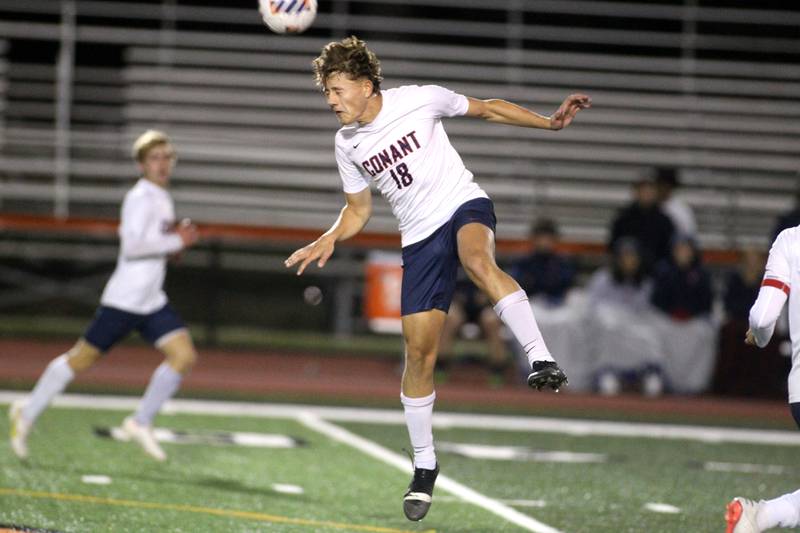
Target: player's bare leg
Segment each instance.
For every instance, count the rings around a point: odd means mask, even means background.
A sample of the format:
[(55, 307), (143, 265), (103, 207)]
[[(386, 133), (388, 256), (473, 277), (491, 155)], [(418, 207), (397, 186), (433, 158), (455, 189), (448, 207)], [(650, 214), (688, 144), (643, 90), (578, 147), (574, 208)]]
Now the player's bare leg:
[(28, 438), (33, 427), (39, 416), (57, 394), (61, 393), (74, 378), (76, 374), (93, 365), (96, 360), (101, 356), (100, 350), (81, 338), (76, 343), (70, 350), (51, 361), (39, 379), (36, 385), (27, 399), (14, 401), (9, 409), (10, 429), (10, 439), (12, 450), (18, 458), (25, 460), (28, 456)]
[(197, 354), (190, 336), (187, 330), (178, 330), (167, 335), (157, 343), (157, 347), (165, 354), (165, 361), (157, 368), (153, 374), (140, 404), (135, 414), (125, 419), (123, 423), (123, 430), (150, 456), (158, 461), (164, 461), (167, 457), (155, 438), (152, 427), (153, 420), (165, 402), (177, 392), (183, 377), (191, 370), (197, 359)]
[(406, 517), (410, 520), (417, 521), (423, 519), (430, 508), (435, 481), (439, 471), (433, 444), (432, 427), (432, 414), (435, 397), (433, 376), (439, 343), (447, 314), (439, 310), (430, 310), (403, 316), (403, 332), (406, 349), (401, 398), (404, 408), (411, 444), (414, 450), (414, 476), (404, 497), (403, 507)]
[(491, 300), (495, 307), (495, 311), (503, 322), (511, 331), (526, 352), (531, 368), (527, 383), (533, 388), (540, 389), (546, 385), (556, 390), (567, 383), (566, 375), (556, 364), (545, 344), (525, 293), (513, 278), (501, 270), (496, 264), (494, 234), (491, 229), (480, 223), (469, 223), (460, 228), (457, 235), (459, 259), (467, 274), (473, 282)]
[(461, 304), (453, 300), (451, 304), (444, 324), (435, 365), (435, 371), (434, 375), (435, 383), (440, 383), (446, 380), (446, 373), (454, 359), (453, 348), (460, 328), (467, 320), (466, 314)]

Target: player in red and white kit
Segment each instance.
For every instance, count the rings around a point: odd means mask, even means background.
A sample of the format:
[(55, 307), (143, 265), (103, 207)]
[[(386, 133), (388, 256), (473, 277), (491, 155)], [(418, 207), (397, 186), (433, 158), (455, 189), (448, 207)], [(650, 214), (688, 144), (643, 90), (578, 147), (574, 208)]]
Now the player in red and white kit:
[(134, 330), (163, 353), (166, 360), (155, 370), (137, 412), (123, 421), (122, 429), (153, 458), (162, 462), (166, 456), (152, 433), (152, 422), (159, 409), (178, 389), (182, 379), (196, 362), (197, 354), (188, 331), (177, 313), (170, 305), (162, 288), (165, 277), (168, 256), (191, 246), (198, 241), (197, 227), (187, 222), (176, 225), (173, 201), (167, 189), (175, 162), (175, 151), (168, 137), (161, 132), (150, 130), (140, 136), (133, 145), (133, 155), (143, 175), (124, 197), (119, 228), (120, 248), (116, 267), (103, 292), (99, 308), (85, 333), (69, 351), (50, 362), (28, 398), (13, 403), (9, 411), (11, 426), (11, 448), (21, 460), (28, 457), (28, 438), (35, 422), (53, 398), (73, 380), (76, 374), (88, 368), (113, 346)]
[(488, 296), (500, 318), (524, 348), (532, 368), (527, 382), (536, 389), (546, 386), (558, 389), (567, 379), (553, 359), (542, 338), (527, 297), (516, 281), (497, 267), (494, 255), (495, 214), (487, 194), (479, 187), (448, 140), (441, 118), (460, 116), (475, 117), (502, 124), (554, 130), (568, 126), (578, 111), (590, 106), (590, 99), (584, 95), (570, 95), (552, 116), (546, 117), (500, 99), (482, 100), (467, 97), (438, 86), (405, 86), (382, 91), (379, 59), (359, 39), (352, 37), (326, 45), (313, 65), (318, 85), (322, 86), (326, 101), (342, 125), (335, 138), (335, 153), (347, 203), (334, 225), (314, 242), (294, 252), (286, 261), (287, 268), (297, 264), (300, 275), (312, 261), (322, 268), (334, 251), (335, 242), (355, 236), (366, 224), (371, 214), (371, 182), (389, 202), (398, 221), (402, 240), (403, 272), (401, 310), (406, 356), (401, 395), (414, 456), (415, 475), (404, 498), (404, 512), (410, 520), (421, 520), (429, 509), (438, 467), (433, 444), (431, 419), (435, 396), (433, 376), (439, 341), (456, 282), (456, 274), (459, 262), (475, 285)]
[[(771, 248), (761, 288), (749, 316), (750, 329), (746, 333), (745, 343), (763, 348), (767, 345), (773, 334), (777, 320), (787, 300), (792, 354), (792, 364), (788, 379), (788, 398), (791, 411), (795, 421), (800, 429), (800, 291), (800, 226), (781, 231)], [(728, 504), (726, 512), (727, 533), (758, 533), (777, 527), (790, 528), (800, 526), (800, 490), (773, 499), (757, 501), (737, 496)]]

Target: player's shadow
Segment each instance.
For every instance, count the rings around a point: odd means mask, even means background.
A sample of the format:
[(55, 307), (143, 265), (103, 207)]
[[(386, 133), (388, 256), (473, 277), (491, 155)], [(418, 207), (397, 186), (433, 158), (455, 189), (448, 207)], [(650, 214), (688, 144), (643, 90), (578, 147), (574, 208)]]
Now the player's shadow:
[[(139, 481), (160, 484), (168, 484), (185, 485), (197, 487), (205, 487), (218, 490), (275, 499), (284, 499), (296, 502), (312, 503), (314, 500), (305, 494), (291, 494), (277, 491), (267, 486), (252, 486), (235, 479), (212, 476), (197, 476), (199, 477), (160, 475), (139, 471), (133, 472), (118, 470), (107, 474), (112, 478), (112, 482)], [(24, 465), (31, 469), (74, 476), (86, 475), (86, 470), (72, 468), (68, 466), (51, 464), (40, 462), (28, 462)]]

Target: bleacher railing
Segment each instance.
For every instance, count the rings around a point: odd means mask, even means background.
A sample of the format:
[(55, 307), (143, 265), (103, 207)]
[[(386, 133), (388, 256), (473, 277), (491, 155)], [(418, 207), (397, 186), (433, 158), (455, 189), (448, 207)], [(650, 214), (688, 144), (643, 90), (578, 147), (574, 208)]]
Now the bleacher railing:
[[(314, 27), (304, 36), (270, 35), (250, 1), (226, 2), (226, 7), (194, 6), (192, 0), (154, 3), (75, 0), (0, 0), (0, 204), (5, 212), (89, 217), (113, 214), (136, 171), (128, 156), (130, 141), (147, 127), (163, 128), (174, 137), (181, 156), (173, 187), (180, 212), (201, 222), (321, 229), (328, 226), (343, 203), (331, 145), (337, 124), (311, 80), (310, 61), (325, 43), (352, 33), (365, 37), (381, 58), (388, 87), (409, 83), (437, 83), (471, 96), (506, 98), (548, 114), (572, 91), (591, 93), (595, 108), (580, 116), (574, 127), (561, 132), (526, 131), (464, 119), (450, 119), (445, 127), (466, 163), (493, 198), (501, 216), (500, 237), (523, 237), (535, 216), (548, 215), (560, 222), (566, 240), (603, 243), (612, 213), (629, 199), (629, 184), (653, 165), (675, 165), (686, 186), (682, 192), (697, 214), (703, 246), (726, 249), (765, 243), (775, 215), (792, 207), (800, 161), (800, 8), (777, 10), (704, 6), (702, 1), (688, 0), (681, 5), (571, 0), (520, 1), (434, 0), (409, 4), (406, 0), (323, 1)], [(379, 200), (369, 231), (390, 232), (397, 226), (386, 204)]]

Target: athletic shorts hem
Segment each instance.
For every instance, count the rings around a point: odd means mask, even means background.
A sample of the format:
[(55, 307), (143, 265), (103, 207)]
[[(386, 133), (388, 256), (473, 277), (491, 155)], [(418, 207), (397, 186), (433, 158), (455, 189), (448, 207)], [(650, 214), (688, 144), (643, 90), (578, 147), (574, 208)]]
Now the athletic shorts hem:
[(188, 328), (184, 327), (178, 327), (174, 329), (165, 333), (158, 338), (153, 344), (156, 348), (160, 348), (174, 337), (184, 332), (188, 332)]

